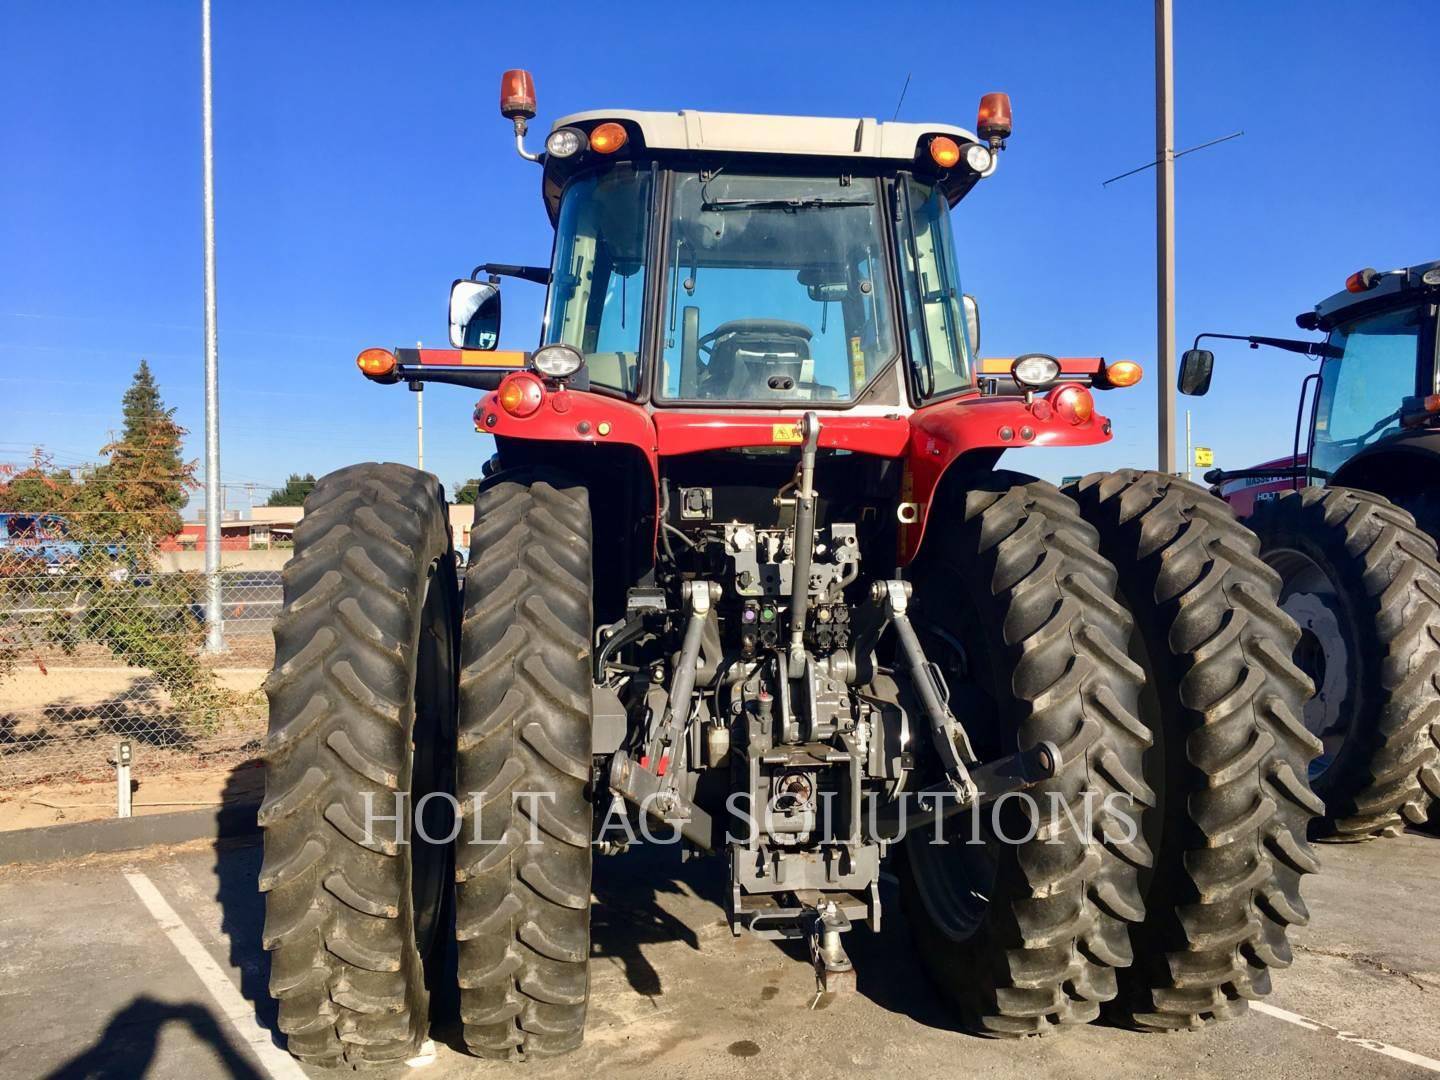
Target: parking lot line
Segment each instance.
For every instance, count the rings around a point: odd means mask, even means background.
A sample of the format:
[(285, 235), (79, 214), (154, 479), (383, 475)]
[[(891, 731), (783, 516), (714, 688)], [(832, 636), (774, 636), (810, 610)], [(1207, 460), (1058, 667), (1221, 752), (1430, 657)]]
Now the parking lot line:
[(1339, 1040), (1436, 1073), (1440, 1073), (1440, 1061), (1354, 1033), (1340, 1030), (1322, 1022), (1262, 1002), (1251, 1001), (1250, 1009), (1306, 1029), (1331, 1035)]
[(267, 1074), (275, 1080), (306, 1080), (305, 1074), (290, 1055), (273, 1044), (270, 1031), (258, 1023), (252, 1005), (243, 997), (210, 954), (199, 942), (145, 874), (127, 871), (124, 876), (161, 928), (193, 970), (219, 1006), (222, 1015), (239, 1037), (252, 1051)]

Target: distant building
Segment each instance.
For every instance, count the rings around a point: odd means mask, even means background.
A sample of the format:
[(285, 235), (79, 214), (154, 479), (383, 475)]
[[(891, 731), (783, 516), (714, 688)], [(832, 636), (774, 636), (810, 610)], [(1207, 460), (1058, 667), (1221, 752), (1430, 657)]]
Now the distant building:
[[(231, 511), (221, 523), (221, 549), (227, 551), (262, 549), (293, 542), (294, 527), (303, 517), (303, 507), (256, 507), (251, 509), (248, 520)], [(474, 514), (474, 506), (452, 504), (447, 508), (454, 547), (458, 552), (467, 553)], [(160, 551), (200, 550), (205, 546), (206, 528), (203, 520), (185, 522), (180, 533), (166, 539), (160, 545)]]

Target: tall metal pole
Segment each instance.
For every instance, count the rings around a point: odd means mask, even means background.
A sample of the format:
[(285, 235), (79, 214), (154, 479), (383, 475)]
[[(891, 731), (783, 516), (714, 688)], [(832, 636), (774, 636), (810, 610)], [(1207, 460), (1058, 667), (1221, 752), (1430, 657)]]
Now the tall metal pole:
[(211, 12), (211, 0), (202, 0), (202, 69), (204, 249), (205, 421), (205, 493), (206, 527), (205, 565), (207, 584), (206, 622), (207, 628), (206, 650), (212, 653), (224, 651), (221, 585), (221, 500), (219, 450), (218, 391), (218, 347), (216, 293), (213, 152)]
[[(415, 393), (417, 408), (417, 469), (424, 471), (423, 397), (423, 385), (416, 388)], [(417, 350), (423, 347), (421, 342), (417, 341)]]
[(1191, 410), (1187, 409), (1185, 413), (1185, 434), (1186, 442), (1185, 475), (1187, 480), (1193, 480), (1193, 472), (1194, 456), (1192, 444)]
[(1168, 475), (1176, 472), (1175, 434), (1176, 410), (1174, 391), (1176, 378), (1175, 343), (1175, 289), (1173, 52), (1171, 0), (1155, 0), (1156, 65), (1156, 137), (1157, 257), (1158, 469)]

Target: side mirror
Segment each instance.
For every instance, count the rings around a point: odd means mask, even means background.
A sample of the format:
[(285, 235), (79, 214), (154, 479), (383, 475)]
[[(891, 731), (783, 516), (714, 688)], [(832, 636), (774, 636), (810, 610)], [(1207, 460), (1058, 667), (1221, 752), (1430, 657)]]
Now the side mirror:
[(501, 312), (501, 294), (497, 284), (461, 278), (452, 284), (449, 308), (449, 339), (452, 347), (491, 351), (498, 347)]
[(1191, 349), (1186, 351), (1182, 355), (1178, 379), (1178, 388), (1181, 394), (1191, 396), (1203, 396), (1209, 391), (1213, 370), (1214, 356), (1210, 350)]
[(974, 297), (965, 293), (962, 297), (963, 310), (966, 326), (966, 333), (970, 354), (972, 359), (979, 357), (980, 343), (980, 316), (978, 302)]

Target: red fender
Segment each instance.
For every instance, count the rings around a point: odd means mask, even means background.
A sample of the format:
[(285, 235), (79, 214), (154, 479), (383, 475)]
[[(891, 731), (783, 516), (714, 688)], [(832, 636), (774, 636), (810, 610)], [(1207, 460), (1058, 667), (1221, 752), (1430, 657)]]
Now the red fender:
[(902, 500), (914, 504), (913, 520), (901, 522), (899, 560), (902, 566), (914, 559), (922, 542), (932, 501), (946, 470), (958, 457), (974, 449), (1097, 445), (1110, 440), (1111, 422), (1096, 411), (1085, 423), (1073, 424), (1053, 411), (1044, 397), (1036, 397), (1029, 406), (1019, 397), (970, 397), (927, 405), (911, 415), (908, 456)]

